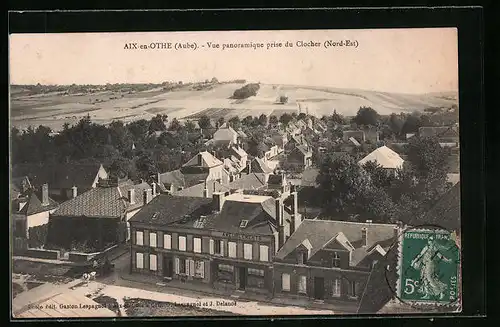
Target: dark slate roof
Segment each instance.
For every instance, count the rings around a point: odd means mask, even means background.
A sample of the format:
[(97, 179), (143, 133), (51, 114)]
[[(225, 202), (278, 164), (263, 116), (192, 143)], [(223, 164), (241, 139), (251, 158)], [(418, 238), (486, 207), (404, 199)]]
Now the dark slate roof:
[[(181, 171), (178, 169), (176, 170), (159, 174), (158, 178), (160, 183), (166, 186), (174, 185), (174, 187), (185, 187), (185, 183), (184, 176)], [(169, 188), (168, 186), (167, 189)]]
[[(227, 197), (220, 213), (213, 214), (205, 225), (206, 228), (233, 233), (253, 234), (262, 235), (272, 235), (276, 230), (276, 216), (275, 201), (272, 197), (255, 195), (248, 195), (236, 193)], [(241, 220), (248, 220), (246, 227), (240, 229)], [(283, 215), (284, 219), (290, 219), (289, 214), (284, 210)], [(251, 202), (245, 199), (255, 199)]]
[(74, 186), (78, 188), (86, 189), (91, 188), (100, 168), (101, 164), (95, 163), (97, 164), (79, 164), (71, 163), (69, 164), (45, 164), (41, 165), (35, 164), (20, 164), (13, 167), (12, 172), (12, 177), (28, 176), (32, 184), (36, 187), (38, 187), (47, 182), (50, 188), (64, 188), (68, 189)]
[(308, 156), (312, 156), (312, 152), (308, 146), (304, 145), (297, 145), (295, 149), (296, 149), (305, 156), (308, 157)]
[[(99, 186), (81, 194), (76, 197), (61, 204), (58, 210), (53, 213), (54, 216), (81, 217), (106, 218), (120, 218), (127, 212), (137, 209), (143, 206), (143, 201), (144, 197), (143, 193), (145, 189), (150, 189), (148, 183), (134, 184), (130, 180), (117, 186), (103, 187)], [(128, 189), (135, 188), (135, 203), (131, 205), (128, 199)]]
[(419, 135), (422, 137), (429, 137), (433, 136), (440, 137), (450, 137), (455, 138), (459, 136), (458, 127), (452, 126), (439, 126), (437, 127), (420, 127), (419, 130)]
[(370, 248), (380, 241), (394, 238), (395, 234), (394, 229), (397, 225), (369, 223), (358, 223), (342, 221), (310, 219), (305, 219), (294, 233), (290, 237), (276, 255), (277, 259), (283, 259), (297, 248), (307, 238), (313, 247), (311, 256), (316, 252), (324, 247), (341, 232), (353, 246), (362, 239), (362, 227), (366, 227), (368, 235), (368, 243), (367, 248)]
[(268, 184), (278, 185), (282, 185), (285, 181), (285, 179), (284, 175), (280, 175), (272, 174), (268, 176)]
[[(12, 206), (11, 213), (15, 215), (26, 216), (30, 216), (39, 213), (51, 210), (57, 208), (59, 204), (55, 201), (49, 198), (49, 203), (44, 206), (41, 201), (41, 194), (37, 194), (38, 192), (31, 191), (23, 198), (16, 199), (12, 201)], [(27, 202), (22, 209), (18, 211), (20, 202)]]
[(251, 171), (254, 173), (259, 173), (268, 174), (273, 172), (273, 171), (267, 164), (263, 159), (256, 157), (251, 162)]
[(205, 187), (207, 188), (207, 193), (208, 193), (207, 197), (212, 197), (213, 192), (224, 192), (229, 191), (229, 188), (214, 180), (212, 180), (205, 183), (200, 183), (190, 187), (175, 192), (172, 194), (176, 196), (195, 197), (205, 197), (203, 195)]
[(206, 213), (210, 213), (212, 208), (212, 199), (200, 197), (174, 196), (166, 194), (161, 194), (154, 198), (149, 204), (145, 206), (132, 217), (128, 221), (132, 223), (137, 222), (164, 225), (175, 222), (183, 218), (187, 215), (191, 215), (196, 212), (201, 214)]
[(422, 219), (417, 222), (420, 224), (426, 224), (439, 226), (449, 230), (459, 231), (461, 229), (460, 214), (460, 182), (457, 182), (451, 189), (446, 192)]

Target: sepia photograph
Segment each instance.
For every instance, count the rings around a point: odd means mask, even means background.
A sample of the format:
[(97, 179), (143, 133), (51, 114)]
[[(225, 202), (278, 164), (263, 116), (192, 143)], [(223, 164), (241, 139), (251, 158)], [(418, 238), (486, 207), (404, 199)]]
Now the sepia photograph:
[(460, 313), (462, 309), (461, 223), (460, 214), (460, 148), (458, 82), (458, 33), (456, 28), (398, 28), (390, 29), (269, 30), (164, 32), (16, 33), (9, 34), (10, 258), (11, 313), (12, 319), (138, 317), (316, 316)]

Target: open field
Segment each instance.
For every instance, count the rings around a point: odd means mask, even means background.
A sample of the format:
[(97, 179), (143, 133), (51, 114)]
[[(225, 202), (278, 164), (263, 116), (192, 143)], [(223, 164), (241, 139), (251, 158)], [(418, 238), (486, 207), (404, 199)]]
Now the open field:
[[(370, 106), (383, 115), (395, 112), (404, 112), (421, 111), (430, 107), (449, 107), (457, 102), (457, 95), (450, 93), (436, 93), (419, 95), (320, 87), (262, 84), (257, 96), (242, 100), (235, 100), (230, 98), (235, 90), (243, 85), (235, 83), (223, 83), (200, 90), (194, 90), (188, 86), (179, 88), (173, 91), (165, 91), (160, 88), (137, 92), (119, 92), (105, 91), (86, 94), (67, 94), (60, 92), (31, 95), (21, 89), (11, 88), (10, 124), (21, 129), (31, 126), (45, 125), (55, 130), (61, 129), (64, 123), (74, 124), (88, 113), (94, 122), (106, 124), (117, 118), (126, 122), (142, 119), (149, 119), (157, 114), (166, 114), (171, 119), (197, 119), (205, 113), (215, 120), (222, 116), (228, 119), (234, 116), (244, 117), (249, 115), (256, 116), (263, 114), (279, 116), (283, 114), (302, 111), (319, 117), (331, 114), (334, 109), (346, 116), (353, 116), (361, 106)], [(275, 104), (276, 98), (282, 94), (288, 95), (289, 101), (285, 104)]]

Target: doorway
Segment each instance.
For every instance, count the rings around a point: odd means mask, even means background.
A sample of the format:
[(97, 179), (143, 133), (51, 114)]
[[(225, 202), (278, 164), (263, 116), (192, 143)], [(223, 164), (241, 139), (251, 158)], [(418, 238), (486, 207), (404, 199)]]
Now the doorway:
[(324, 290), (325, 292), (324, 285), (324, 278), (322, 277), (314, 277), (314, 298), (319, 300), (323, 300), (324, 298)]
[(173, 276), (173, 261), (172, 257), (168, 256), (164, 256), (163, 261), (163, 276), (168, 278), (172, 278)]
[(244, 291), (247, 283), (247, 269), (244, 267), (240, 267), (239, 270), (239, 289)]

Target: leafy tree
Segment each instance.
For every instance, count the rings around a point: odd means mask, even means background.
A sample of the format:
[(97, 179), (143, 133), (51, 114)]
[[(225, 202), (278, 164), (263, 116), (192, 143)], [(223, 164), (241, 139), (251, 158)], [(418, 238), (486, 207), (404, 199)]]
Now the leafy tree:
[(367, 161), (363, 166), (366, 172), (370, 175), (372, 183), (375, 187), (384, 189), (385, 190), (389, 189), (394, 179), (394, 174), (388, 174), (386, 170), (380, 166), (377, 162), (371, 161)]
[(162, 131), (168, 130), (167, 129), (163, 119), (162, 115), (158, 114), (150, 120), (149, 128), (149, 132)]
[(230, 118), (228, 122), (231, 127), (235, 129), (239, 129), (241, 126), (241, 122), (239, 117), (237, 116), (233, 116), (235, 117)]
[(201, 115), (198, 121), (198, 123), (199, 127), (203, 129), (207, 129), (212, 128), (212, 126), (210, 118), (206, 115)]
[(266, 115), (265, 114), (261, 114), (258, 118), (259, 125), (266, 127), (268, 122), (268, 119)]
[(360, 107), (360, 108), (357, 113), (353, 120), (353, 121), (359, 125), (366, 125), (377, 126), (379, 122), (380, 118), (379, 113), (378, 115), (377, 111), (370, 107)]
[(178, 118), (174, 118), (171, 122), (169, 128), (170, 131), (177, 131), (183, 128), (181, 124), (177, 119)]
[(297, 118), (298, 120), (302, 120), (306, 118), (308, 116), (304, 113), (302, 112), (298, 114)]
[(241, 123), (245, 126), (249, 127), (250, 126), (251, 126), (253, 121), (253, 117), (252, 116), (248, 116), (244, 118)]
[(407, 117), (401, 129), (401, 134), (405, 135), (409, 133), (417, 133), (419, 129), (421, 126), (421, 121), (420, 117), (414, 114), (408, 116)]
[(274, 115), (271, 115), (269, 118), (269, 124), (271, 124), (273, 126), (277, 126), (279, 122), (278, 118)]
[(293, 116), (287, 113), (285, 113), (279, 117), (279, 122), (286, 126), (287, 125), (293, 120)]
[(387, 124), (388, 126), (392, 132), (393, 133), (397, 135), (400, 135), (404, 124), (404, 122), (399, 115), (397, 115), (394, 113), (392, 113), (389, 118)]
[(144, 119), (139, 119), (141, 120), (134, 121), (127, 124), (127, 128), (128, 130), (131, 134), (134, 140), (144, 140), (145, 137), (149, 129), (149, 123), (148, 121)]
[(225, 119), (222, 115), (217, 121), (217, 123), (219, 127), (225, 123)]
[(150, 153), (145, 152), (138, 158), (136, 162), (136, 166), (138, 174), (138, 177), (146, 180), (155, 175), (158, 173), (158, 169), (156, 163), (153, 159)]
[(184, 126), (188, 132), (194, 132), (196, 128), (196, 126), (191, 120), (187, 120), (184, 125)]

